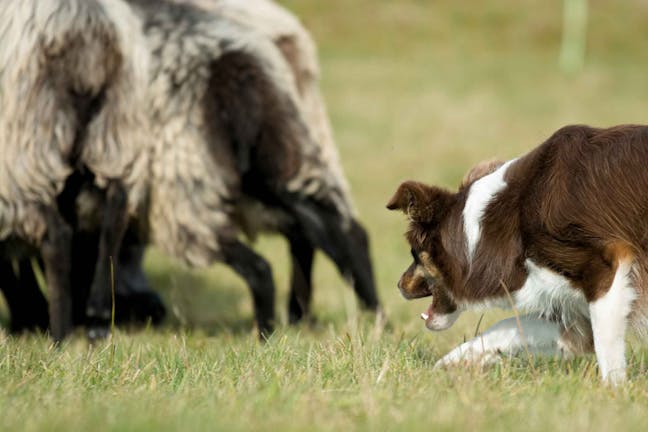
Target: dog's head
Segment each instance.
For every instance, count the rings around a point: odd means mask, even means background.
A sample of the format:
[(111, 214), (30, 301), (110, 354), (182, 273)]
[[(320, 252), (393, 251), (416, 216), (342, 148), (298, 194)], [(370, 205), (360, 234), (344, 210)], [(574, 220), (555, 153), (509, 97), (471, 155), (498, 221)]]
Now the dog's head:
[(408, 181), (401, 184), (386, 207), (391, 210), (401, 210), (408, 216), (410, 223), (406, 236), (410, 245), (413, 261), (400, 278), (398, 285), (402, 295), (407, 299), (411, 299), (432, 296), (432, 302), (427, 311), (421, 315), (430, 330), (442, 330), (451, 326), (459, 315), (458, 309), (449, 293), (447, 276), (444, 272), (442, 234), (443, 223), (455, 199), (455, 195), (439, 188), (412, 181)]
[[(412, 181), (408, 181), (401, 184), (387, 205), (389, 210), (402, 210), (408, 217), (410, 222), (406, 237), (410, 245), (413, 261), (400, 278), (398, 286), (405, 299), (411, 299), (432, 296), (432, 302), (427, 311), (421, 315), (430, 330), (440, 330), (450, 327), (457, 319), (460, 313), (449, 286), (460, 279), (464, 244), (463, 232), (459, 216), (460, 209), (455, 208), (460, 194), (454, 194), (439, 188)], [(501, 161), (493, 160), (479, 163), (468, 172), (461, 183), (460, 192), (482, 177), (491, 173), (502, 165)]]

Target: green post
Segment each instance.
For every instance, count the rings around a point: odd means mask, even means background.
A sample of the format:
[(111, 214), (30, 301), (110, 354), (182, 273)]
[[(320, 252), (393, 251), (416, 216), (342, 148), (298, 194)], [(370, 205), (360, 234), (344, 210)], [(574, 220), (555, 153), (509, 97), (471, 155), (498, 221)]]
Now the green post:
[(563, 23), (563, 28), (561, 48), (559, 62), (560, 67), (564, 72), (571, 73), (576, 73), (582, 70), (585, 60), (587, 26), (588, 0), (564, 0)]

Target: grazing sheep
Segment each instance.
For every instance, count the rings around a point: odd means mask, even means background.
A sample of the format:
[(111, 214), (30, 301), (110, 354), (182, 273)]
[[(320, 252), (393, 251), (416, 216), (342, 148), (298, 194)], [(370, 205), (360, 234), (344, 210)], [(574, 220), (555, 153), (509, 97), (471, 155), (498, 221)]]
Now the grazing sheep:
[[(283, 233), (289, 240), (294, 264), (290, 308), (291, 322), (300, 319), (308, 310), (311, 293), (311, 269), (314, 247), (320, 248), (332, 258), (342, 273), (350, 277), (361, 302), (369, 308), (378, 309), (366, 233), (355, 219), (322, 104), (309, 111), (293, 62), (286, 60), (268, 36), (217, 14), (210, 15), (196, 8), (149, 0), (130, 0), (130, 4), (143, 23), (146, 44), (133, 37), (130, 51), (124, 50), (123, 61), (137, 63), (132, 51), (145, 46), (151, 51), (150, 81), (142, 85), (137, 79), (120, 79), (102, 92), (102, 103), (83, 134), (82, 161), (99, 179), (109, 178), (109, 189), (117, 180), (127, 194), (129, 211), (134, 215), (131, 226), (139, 227), (139, 233), (166, 252), (193, 266), (204, 266), (218, 260), (227, 263), (246, 280), (253, 294), (256, 319), (261, 332), (270, 332), (274, 318), (274, 287), (270, 268), (266, 261), (237, 238), (241, 231), (252, 235), (260, 229)], [(146, 90), (146, 98), (139, 100), (112, 88), (129, 85), (135, 95), (139, 84)], [(92, 316), (105, 317), (110, 305), (104, 301), (92, 304)], [(320, 113), (319, 134), (314, 134), (306, 120), (315, 113)], [(95, 297), (105, 300), (109, 294), (107, 285), (93, 283), (93, 293), (104, 291)], [(134, 135), (132, 118), (140, 119), (142, 134)], [(95, 275), (106, 275), (100, 260)], [(129, 23), (131, 32), (141, 28), (140, 23)], [(322, 143), (316, 137), (328, 133), (329, 140)], [(137, 113), (148, 113), (147, 119), (137, 117)]]
[[(356, 219), (348, 185), (342, 169), (327, 113), (319, 88), (320, 71), (317, 56), (316, 46), (307, 30), (302, 26), (297, 17), (285, 8), (269, 0), (174, 0), (175, 2), (192, 4), (261, 34), (273, 41), (280, 50), (293, 75), (288, 78), (298, 95), (296, 102), (311, 133), (312, 143), (316, 147), (327, 174), (334, 178), (340, 201), (337, 207), (346, 221)], [(290, 322), (296, 322), (309, 313), (312, 288), (311, 276), (313, 253), (312, 243), (286, 232), (290, 244), (293, 265), (289, 313)], [(366, 236), (363, 229), (354, 221), (348, 235), (359, 239), (358, 254), (366, 256), (362, 265), (366, 269), (363, 275), (355, 274), (360, 284), (371, 285), (372, 276), (371, 263), (368, 258), (368, 251), (362, 251), (362, 239)]]
[(148, 214), (150, 240), (163, 250), (193, 266), (203, 266), (219, 260), (229, 265), (245, 279), (253, 294), (257, 322), (262, 332), (271, 329), (274, 316), (274, 290), (270, 268), (266, 261), (238, 239), (239, 232), (254, 233), (261, 230), (280, 232), (290, 240), (293, 257), (293, 311), (296, 320), (306, 310), (310, 296), (310, 278), (313, 247), (319, 247), (332, 258), (342, 273), (352, 278), (356, 292), (364, 305), (375, 310), (378, 306), (365, 232), (354, 218), (343, 178), (324, 155), (306, 122), (290, 66), (267, 36), (224, 17), (184, 5), (146, 0), (130, 0), (130, 4), (144, 22), (145, 35), (151, 48), (151, 80), (147, 107), (151, 124), (157, 125), (151, 132), (154, 144)]
[[(123, 144), (139, 141), (138, 130), (141, 117), (133, 110), (141, 90), (145, 89), (147, 66), (145, 61), (147, 54), (144, 43), (132, 43), (141, 34), (136, 19), (125, 4), (119, 1), (46, 0), (5, 1), (0, 11), (0, 163), (0, 254), (5, 259), (31, 254), (34, 247), (40, 252), (48, 281), (50, 328), (54, 340), (61, 340), (71, 329), (70, 271), (72, 232), (58, 210), (56, 199), (71, 172), (76, 168), (89, 169), (108, 187), (107, 217), (118, 216), (126, 210), (126, 196), (137, 200), (141, 175), (136, 170), (144, 164), (136, 151)], [(114, 252), (120, 241), (119, 225), (108, 219), (108, 224), (102, 226), (100, 255), (90, 298), (95, 301), (106, 291), (107, 255)], [(0, 265), (1, 280), (12, 281), (11, 267)], [(111, 106), (111, 110), (102, 109), (104, 104)]]

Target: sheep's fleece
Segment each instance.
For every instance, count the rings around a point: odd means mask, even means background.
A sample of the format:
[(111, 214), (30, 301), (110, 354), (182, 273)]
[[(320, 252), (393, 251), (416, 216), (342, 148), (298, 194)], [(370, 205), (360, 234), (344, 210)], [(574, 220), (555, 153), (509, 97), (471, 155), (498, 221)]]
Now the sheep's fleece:
[[(127, 186), (133, 203), (141, 202), (145, 177), (145, 153), (138, 147), (144, 142), (146, 117), (141, 115), (148, 78), (148, 54), (139, 21), (126, 4), (120, 1), (66, 0), (2, 0), (0, 11), (0, 171), (0, 241), (13, 235), (38, 245), (45, 231), (45, 225), (38, 210), (40, 206), (54, 207), (57, 194), (62, 190), (65, 180), (78, 163), (90, 168), (101, 182), (107, 178), (120, 178)], [(105, 108), (92, 116), (94, 101), (103, 102)]]
[[(352, 210), (321, 100), (311, 103), (291, 71), (298, 62), (288, 62), (267, 35), (214, 10), (209, 14), (199, 9), (154, 0), (0, 0), (0, 100), (0, 240), (14, 234), (37, 242), (45, 229), (42, 221), (31, 217), (30, 209), (40, 204), (52, 205), (70, 171), (82, 164), (96, 174), (99, 183), (108, 178), (121, 179), (128, 190), (130, 214), (139, 221), (153, 244), (193, 266), (204, 266), (220, 258), (218, 239), (237, 236), (240, 228), (241, 179), (232, 155), (210, 135), (204, 99), (209, 83), (210, 66), (227, 52), (243, 52), (256, 59), (275, 91), (298, 108), (294, 128), (285, 132), (299, 141), (299, 167), (285, 182), (285, 190), (298, 195), (309, 195), (332, 203), (341, 214), (351, 216)], [(77, 100), (97, 101), (98, 112), (78, 106)], [(320, 126), (310, 129), (305, 121), (320, 116)], [(303, 69), (317, 78), (316, 62)]]
[[(240, 209), (231, 205), (241, 203), (239, 177), (232, 155), (225, 154), (226, 143), (210, 143), (222, 150), (214, 158), (206, 139), (209, 135), (202, 100), (208, 86), (209, 68), (214, 61), (229, 52), (244, 52), (257, 59), (273, 86), (296, 107), (301, 107), (297, 90), (290, 66), (267, 36), (248, 27), (239, 25), (230, 18), (168, 4), (151, 6), (151, 0), (132, 0), (145, 23), (145, 33), (153, 53), (148, 105), (152, 124), (158, 125), (151, 131), (154, 143), (150, 205), (151, 240), (165, 251), (195, 266), (205, 265), (219, 258), (218, 238), (235, 234), (240, 226)], [(301, 110), (295, 113), (300, 116), (296, 129), (285, 131), (299, 141), (300, 167), (296, 174), (286, 181), (286, 188), (296, 194), (317, 195), (333, 201), (341, 214), (350, 214), (351, 208), (346, 197), (346, 185), (331, 164), (307, 127)]]

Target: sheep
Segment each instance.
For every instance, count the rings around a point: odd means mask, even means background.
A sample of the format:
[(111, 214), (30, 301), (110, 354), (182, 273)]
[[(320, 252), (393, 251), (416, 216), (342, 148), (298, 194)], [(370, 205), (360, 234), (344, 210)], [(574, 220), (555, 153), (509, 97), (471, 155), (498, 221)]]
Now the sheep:
[[(72, 232), (59, 211), (56, 200), (70, 174), (79, 167), (92, 170), (106, 186), (109, 195), (107, 216), (117, 217), (126, 211), (126, 198), (137, 197), (141, 177), (136, 170), (144, 164), (126, 143), (137, 141), (140, 116), (131, 110), (146, 82), (147, 54), (144, 43), (129, 44), (140, 33), (134, 16), (123, 2), (103, 0), (26, 0), (22, 1), (3, 1), (0, 11), (0, 123), (0, 254), (5, 260), (30, 254), (36, 248), (42, 258), (48, 283), (50, 330), (55, 341), (61, 341), (71, 329), (70, 267)], [(101, 249), (90, 298), (96, 302), (106, 291), (107, 255), (114, 252), (120, 241), (117, 224), (109, 219), (100, 236)], [(12, 284), (11, 267), (4, 264), (0, 266), (0, 277)], [(101, 109), (104, 104), (112, 105), (112, 110)]]
[[(298, 18), (285, 8), (269, 0), (173, 0), (177, 3), (185, 3), (196, 6), (261, 34), (273, 41), (280, 50), (292, 73), (290, 78), (297, 93), (301, 111), (312, 135), (314, 145), (318, 147), (322, 162), (335, 180), (340, 200), (339, 207), (346, 220), (358, 218), (352, 200), (349, 186), (344, 175), (325, 106), (318, 86), (320, 74), (316, 45), (309, 33), (301, 24)], [(311, 276), (313, 249), (309, 242), (289, 235), (293, 266), (289, 312), (289, 322), (296, 322), (310, 313), (310, 301), (312, 290)], [(359, 278), (371, 280), (371, 264), (366, 250), (360, 253), (365, 256), (363, 265), (366, 269), (365, 275)], [(352, 229), (353, 236), (361, 240), (366, 237), (363, 228), (355, 223)], [(368, 285), (373, 282), (364, 282)]]
[(266, 261), (238, 238), (241, 231), (251, 234), (263, 229), (281, 233), (290, 240), (294, 266), (290, 309), (295, 320), (306, 310), (310, 296), (310, 277), (313, 248), (318, 247), (332, 258), (342, 273), (352, 278), (356, 292), (364, 305), (375, 310), (379, 308), (368, 251), (368, 240), (365, 232), (353, 215), (343, 177), (331, 165), (307, 124), (291, 70), (281, 53), (267, 36), (224, 17), (184, 5), (146, 0), (128, 0), (144, 23), (145, 35), (152, 51), (148, 111), (152, 117), (148, 123), (158, 125), (152, 132), (154, 145), (147, 219), (150, 241), (167, 253), (193, 266), (205, 266), (217, 261), (225, 262), (245, 279), (252, 292), (257, 323), (262, 334), (271, 331), (274, 318), (274, 287), (270, 268)]
[[(311, 291), (310, 275), (314, 247), (319, 247), (332, 258), (342, 273), (353, 278), (355, 291), (365, 306), (376, 310), (380, 307), (375, 291), (366, 233), (355, 218), (333, 145), (320, 144), (305, 121), (305, 97), (299, 98), (298, 76), (267, 36), (217, 14), (207, 15), (195, 8), (146, 0), (130, 0), (129, 4), (143, 23), (129, 23), (131, 30), (144, 28), (145, 44), (133, 37), (130, 46), (147, 48), (151, 54), (150, 82), (143, 84), (147, 97), (139, 100), (108, 87), (101, 108), (89, 122), (83, 137), (82, 161), (98, 178), (117, 179), (127, 193), (129, 214), (133, 217), (132, 222), (151, 243), (192, 266), (205, 266), (217, 261), (224, 261), (244, 278), (252, 291), (257, 323), (262, 334), (271, 331), (274, 318), (274, 287), (269, 264), (238, 238), (241, 231), (251, 235), (262, 229), (283, 233), (290, 240), (293, 268), (290, 312), (291, 322), (307, 314)], [(126, 119), (137, 118), (137, 112), (151, 116), (140, 121), (144, 133), (125, 135), (133, 126)], [(104, 301), (95, 304), (91, 315), (104, 318), (110, 306)], [(99, 299), (107, 298), (107, 286), (93, 283), (93, 294), (102, 289)], [(131, 84), (143, 85), (141, 81), (120, 79), (118, 85)], [(122, 57), (137, 64), (127, 51)], [(128, 147), (122, 144), (126, 135), (130, 138)], [(113, 149), (104, 144), (115, 142)]]

